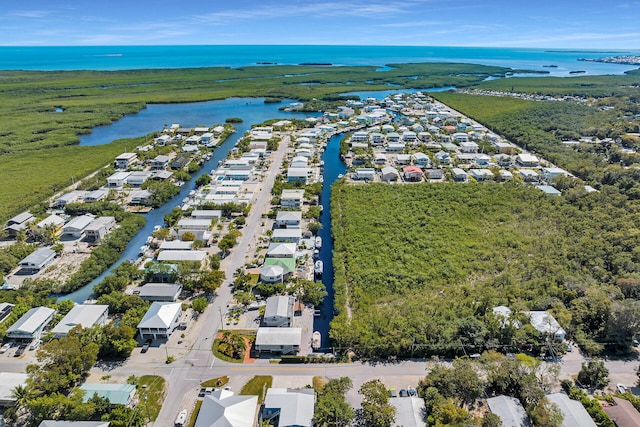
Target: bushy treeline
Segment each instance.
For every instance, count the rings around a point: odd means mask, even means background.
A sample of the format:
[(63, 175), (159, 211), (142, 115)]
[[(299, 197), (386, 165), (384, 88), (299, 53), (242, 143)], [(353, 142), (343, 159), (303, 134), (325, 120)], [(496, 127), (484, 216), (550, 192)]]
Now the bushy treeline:
[[(333, 321), (331, 335), (337, 346), (366, 356), (411, 355), (457, 355), (491, 349), (514, 352), (524, 348), (537, 354), (544, 350), (545, 339), (529, 324), (523, 312), (529, 310), (550, 310), (565, 329), (587, 352), (596, 353), (606, 347), (612, 350), (628, 350), (633, 337), (635, 321), (640, 317), (640, 307), (635, 299), (640, 288), (640, 236), (638, 232), (640, 207), (638, 202), (601, 193), (587, 194), (573, 198), (550, 198), (534, 188), (511, 184), (387, 186), (382, 184), (351, 186), (338, 183), (332, 190), (332, 223), (334, 239), (335, 307), (338, 314)], [(512, 309), (514, 318), (524, 324), (523, 328), (507, 327), (492, 313), (492, 307), (505, 304)]]

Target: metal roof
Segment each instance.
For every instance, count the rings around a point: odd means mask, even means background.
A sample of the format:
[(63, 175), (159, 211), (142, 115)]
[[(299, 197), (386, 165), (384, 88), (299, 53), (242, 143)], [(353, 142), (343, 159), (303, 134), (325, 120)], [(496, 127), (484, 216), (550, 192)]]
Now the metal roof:
[(294, 346), (298, 346), (301, 344), (302, 328), (278, 327), (260, 327), (257, 332), (255, 344), (259, 346), (280, 345), (287, 346), (289, 345)]
[(37, 307), (31, 309), (26, 313), (17, 321), (7, 329), (7, 334), (14, 332), (18, 332), (28, 334), (32, 334), (37, 330), (50, 321), (53, 317), (55, 310), (48, 307)]
[(195, 427), (251, 427), (255, 426), (255, 416), (258, 400), (258, 396), (236, 396), (230, 390), (218, 389), (213, 394), (206, 396), (203, 400), (201, 408), (199, 412)]
[(301, 221), (302, 217), (302, 212), (300, 211), (279, 211), (276, 216), (276, 221)]
[(109, 427), (110, 422), (104, 421), (70, 421), (48, 420), (43, 420), (38, 427)]
[(80, 324), (84, 329), (85, 328), (94, 326), (105, 314), (108, 314), (108, 305), (75, 305), (51, 331), (56, 335), (66, 335), (70, 329)]
[(147, 283), (147, 284), (139, 288), (139, 295), (141, 298), (164, 297), (170, 297), (174, 299), (180, 293), (182, 289), (182, 285), (178, 284), (162, 283)]
[(491, 411), (500, 418), (504, 427), (528, 427), (531, 425), (524, 408), (516, 398), (508, 396), (502, 395), (487, 399), (487, 402)]
[(207, 251), (194, 251), (172, 250), (164, 250), (166, 251), (161, 251), (157, 257), (158, 261), (194, 261), (201, 262), (205, 259), (207, 255)]
[(0, 372), (0, 401), (8, 402), (14, 402), (17, 400), (13, 395), (13, 391), (17, 386), (22, 385), (26, 385), (28, 375), (24, 373), (18, 373)]
[(186, 241), (175, 240), (171, 241), (163, 241), (160, 245), (160, 250), (191, 250), (193, 245), (193, 241)]
[(40, 248), (26, 257), (21, 261), (20, 260), (20, 265), (26, 266), (27, 265), (41, 265), (51, 258), (55, 257), (56, 253), (52, 249), (46, 248)]
[(293, 426), (297, 426), (304, 427), (313, 425), (312, 421), (314, 413), (315, 399), (315, 391), (312, 389), (301, 389), (297, 390), (280, 388), (268, 388), (264, 404), (265, 409), (280, 409), (280, 413), (278, 427)]
[(267, 256), (287, 256), (291, 257), (295, 256), (296, 248), (296, 243), (271, 243), (268, 248)]
[(565, 393), (554, 393), (546, 396), (548, 400), (557, 405), (561, 412), (564, 418), (562, 423), (562, 427), (596, 427), (595, 423), (581, 403), (575, 400), (570, 399)]
[(293, 308), (294, 298), (290, 296), (272, 296), (267, 298), (265, 310), (264, 315), (265, 318), (270, 317), (283, 317), (287, 318), (292, 317), (293, 313)]
[(64, 226), (64, 230), (83, 230), (96, 218), (92, 215), (85, 215), (79, 216), (74, 218), (68, 223)]
[(83, 399), (85, 402), (96, 394), (102, 397), (108, 398), (111, 404), (121, 404), (125, 405), (129, 403), (132, 394), (135, 393), (136, 386), (131, 384), (114, 384), (92, 383), (86, 383), (79, 387), (79, 388), (85, 392)]
[(181, 303), (157, 302), (153, 302), (138, 325), (138, 328), (160, 328), (165, 329), (170, 327), (174, 319), (182, 311)]

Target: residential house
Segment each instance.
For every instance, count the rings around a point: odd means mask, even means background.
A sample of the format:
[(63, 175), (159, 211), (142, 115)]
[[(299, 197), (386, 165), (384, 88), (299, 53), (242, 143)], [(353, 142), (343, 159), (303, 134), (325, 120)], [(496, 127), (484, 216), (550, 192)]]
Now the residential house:
[(206, 218), (202, 219), (198, 218), (186, 217), (179, 220), (176, 225), (177, 229), (177, 235), (180, 239), (186, 233), (192, 233), (197, 240), (208, 241), (211, 237), (210, 229), (211, 225), (211, 220)]
[(193, 241), (172, 240), (170, 241), (164, 241), (160, 244), (159, 249), (162, 250), (178, 250), (189, 251), (193, 249)]
[(499, 154), (506, 154), (510, 155), (514, 154), (515, 150), (515, 146), (509, 143), (501, 141), (497, 141), (493, 142), (493, 144), (497, 149)]
[(548, 195), (557, 197), (562, 195), (561, 191), (557, 190), (557, 189), (550, 185), (536, 185), (535, 187), (543, 192)]
[(108, 194), (109, 193), (105, 190), (100, 189), (89, 192), (84, 198), (84, 201), (88, 203), (97, 202), (102, 200), (106, 198)]
[(150, 338), (154, 339), (163, 338), (169, 338), (174, 331), (179, 325), (180, 316), (182, 310), (181, 303), (167, 302), (153, 302), (144, 316), (137, 326), (142, 339)]
[(116, 169), (123, 169), (125, 170), (137, 162), (137, 153), (128, 153), (126, 152), (118, 156), (117, 156), (114, 162)]
[(164, 169), (168, 166), (170, 159), (170, 157), (166, 155), (157, 155), (151, 162), (151, 169), (154, 170), (160, 170)]
[(361, 180), (365, 180), (369, 181), (375, 179), (375, 169), (371, 168), (360, 168), (355, 170), (355, 179)]
[(47, 217), (36, 224), (36, 233), (39, 233), (47, 229), (52, 229), (56, 234), (64, 224), (65, 220), (61, 217), (57, 215), (53, 214)]
[(519, 400), (510, 396), (501, 395), (486, 399), (491, 412), (499, 417), (503, 426), (516, 427), (530, 427), (531, 425), (530, 421), (526, 412)]
[(63, 227), (62, 232), (63, 236), (69, 236), (75, 238), (80, 238), (84, 233), (86, 228), (94, 221), (95, 217), (89, 214), (85, 214), (74, 218), (70, 221)]
[(386, 151), (389, 152), (400, 152), (404, 151), (405, 147), (405, 143), (398, 143), (390, 142), (387, 144)]
[(200, 263), (203, 267), (206, 266), (207, 262), (208, 253), (206, 251), (196, 250), (192, 251), (176, 250), (165, 250), (158, 253), (157, 260), (160, 262), (195, 262)]
[(282, 228), (274, 229), (271, 237), (271, 241), (275, 243), (293, 243), (298, 244), (302, 238), (302, 230), (299, 228), (288, 228), (284, 229)]
[(276, 283), (284, 281), (284, 268), (279, 265), (263, 265), (260, 270), (260, 281), (267, 283)]
[(255, 350), (258, 352), (263, 352), (281, 354), (295, 354), (299, 351), (302, 338), (302, 328), (280, 327), (259, 327), (257, 333), (255, 343)]
[(104, 325), (108, 319), (108, 305), (75, 305), (61, 320), (52, 330), (55, 338), (59, 338), (66, 337), (71, 329), (79, 325), (83, 328), (89, 328), (95, 325)]
[(436, 161), (437, 159), (440, 164), (445, 165), (450, 164), (452, 160), (450, 155), (444, 151), (438, 151), (435, 155)]
[(470, 168), (469, 173), (476, 181), (483, 181), (490, 180), (494, 178), (494, 175), (490, 170), (486, 169), (471, 169)]
[(231, 391), (225, 388), (219, 388), (204, 397), (196, 420), (195, 427), (254, 427), (256, 424), (256, 410), (258, 403), (258, 396), (246, 396), (236, 395)]
[(132, 172), (128, 172), (120, 171), (122, 172), (117, 172), (113, 174), (107, 178), (107, 188), (122, 188), (126, 183), (129, 176)]
[(439, 180), (443, 178), (443, 170), (439, 168), (432, 168), (430, 169), (426, 169), (425, 168), (424, 173), (427, 178), (427, 179), (434, 180)]
[(369, 141), (369, 133), (365, 131), (356, 131), (358, 132), (354, 132), (351, 138), (351, 143), (368, 143)]
[(73, 191), (64, 194), (57, 199), (55, 201), (52, 206), (53, 208), (58, 209), (63, 209), (67, 204), (79, 202), (84, 192), (77, 191)]
[(222, 211), (220, 210), (193, 210), (191, 213), (191, 217), (197, 219), (208, 219), (211, 221), (215, 219), (216, 220), (220, 220), (222, 217)]
[(282, 279), (285, 280), (291, 276), (295, 270), (296, 266), (296, 260), (294, 257), (286, 258), (281, 258), (267, 257), (264, 262), (262, 268), (268, 267), (275, 266), (281, 267), (283, 270), (282, 275)]
[(542, 168), (542, 171), (545, 178), (545, 180), (549, 181), (554, 178), (558, 176), (571, 176), (568, 172), (561, 168), (557, 167), (548, 167), (546, 168)]
[(282, 191), (280, 199), (280, 204), (283, 209), (301, 209), (304, 199), (304, 190), (296, 190), (286, 189)]
[(468, 174), (463, 170), (459, 168), (453, 168), (452, 170), (454, 181), (455, 182), (467, 182), (468, 180)]
[(4, 321), (11, 313), (12, 310), (15, 305), (9, 303), (4, 302), (0, 303), (0, 322)]
[(550, 402), (556, 404), (563, 416), (562, 427), (596, 427), (595, 423), (582, 404), (578, 401), (571, 399), (564, 393), (554, 393), (552, 394), (548, 394), (546, 397)]
[(153, 199), (153, 193), (148, 190), (139, 190), (131, 192), (131, 200), (130, 205), (141, 205), (146, 206), (150, 205)]
[(306, 184), (310, 174), (312, 173), (312, 169), (308, 168), (294, 168), (290, 167), (287, 171), (287, 182), (291, 183), (294, 182), (298, 182)]
[(272, 296), (267, 298), (263, 321), (264, 326), (271, 327), (291, 327), (293, 320), (293, 310), (295, 298), (291, 296)]
[(47, 307), (35, 307), (26, 312), (22, 317), (7, 329), (6, 334), (8, 338), (19, 340), (25, 342), (36, 340), (41, 338), (44, 328), (52, 321), (55, 316), (56, 311), (54, 309)]
[(109, 399), (110, 405), (123, 405), (129, 407), (133, 406), (135, 394), (136, 394), (136, 386), (131, 384), (116, 384), (94, 383), (89, 383), (87, 382), (80, 386), (80, 390), (84, 391), (83, 400), (85, 403), (96, 394), (100, 397)]
[(206, 132), (201, 135), (200, 143), (206, 146), (213, 146), (214, 142), (214, 134), (210, 132)]
[(478, 153), (479, 148), (478, 144), (472, 141), (467, 141), (463, 142), (460, 142), (460, 148), (463, 153)]
[(499, 178), (501, 181), (505, 181), (513, 179), (513, 175), (510, 171), (502, 169), (502, 170), (499, 171)]
[(27, 385), (28, 374), (24, 373), (0, 372), (0, 407), (14, 406), (18, 400), (15, 396), (14, 391), (17, 387), (26, 387)]
[(374, 132), (370, 134), (370, 140), (371, 144), (376, 145), (383, 145), (385, 141), (385, 135), (382, 133), (376, 132)]
[(112, 229), (116, 227), (116, 221), (114, 217), (110, 216), (106, 216), (104, 217), (99, 217), (94, 219), (84, 230), (86, 239), (89, 241), (97, 241), (103, 239)]
[(519, 169), (518, 172), (521, 176), (525, 182), (537, 182), (540, 180), (540, 176), (538, 172), (534, 170), (530, 169)]
[(384, 181), (388, 182), (392, 181), (396, 181), (400, 178), (398, 170), (392, 167), (383, 167), (381, 171), (382, 175), (381, 179)]
[(267, 252), (267, 257), (272, 258), (295, 258), (296, 254), (296, 243), (270, 243)]
[(422, 181), (423, 173), (422, 169), (416, 166), (406, 166), (403, 168), (403, 172), (404, 180), (408, 182), (418, 182)]
[(406, 143), (414, 143), (418, 140), (416, 132), (412, 131), (404, 131), (402, 135), (402, 140)]
[(29, 223), (35, 220), (34, 216), (28, 212), (24, 212), (19, 214), (8, 220), (5, 229), (10, 237), (15, 237), (20, 230), (26, 230)]
[(618, 427), (640, 427), (640, 413), (628, 400), (615, 397), (613, 397), (613, 405), (604, 405), (603, 409), (614, 423)]
[(467, 133), (461, 132), (457, 132), (452, 135), (453, 139), (458, 143), (462, 143), (469, 142), (469, 136)]
[(380, 166), (386, 165), (387, 160), (386, 156), (382, 153), (375, 153), (374, 156), (374, 164)]
[(396, 157), (396, 164), (399, 165), (407, 165), (411, 164), (411, 155), (409, 154), (397, 154)]
[(176, 170), (184, 168), (189, 162), (189, 158), (185, 156), (180, 155), (176, 157), (175, 157), (171, 163), (170, 166), (171, 169)]
[(516, 156), (516, 163), (523, 167), (535, 167), (539, 166), (539, 159), (534, 155), (527, 153), (521, 153)]
[(412, 155), (414, 162), (415, 165), (422, 168), (428, 168), (430, 165), (430, 161), (429, 156), (424, 153), (420, 152), (417, 152)]
[(394, 131), (395, 132), (389, 132), (387, 135), (387, 142), (390, 143), (399, 143), (401, 139), (401, 138), (400, 134)]
[(37, 427), (109, 427), (110, 422), (106, 421), (73, 421), (51, 420), (43, 420)]
[(183, 288), (181, 284), (171, 283), (148, 283), (134, 291), (134, 295), (136, 292), (140, 298), (146, 301), (175, 302), (181, 294)]
[(302, 211), (280, 211), (276, 214), (275, 225), (278, 228), (300, 228), (302, 217)]
[(564, 329), (559, 324), (555, 318), (547, 311), (530, 311), (525, 313), (529, 319), (532, 326), (539, 332), (543, 334), (553, 336), (554, 340), (559, 341), (564, 340), (566, 333)]
[(315, 405), (315, 391), (312, 389), (300, 389), (268, 388), (261, 416), (261, 420), (270, 420), (272, 425), (279, 427), (309, 427), (313, 426), (313, 420)]
[(47, 248), (40, 248), (30, 254), (20, 261), (19, 265), (22, 273), (33, 274), (38, 272), (50, 264), (54, 259), (57, 253), (51, 249)]
[(126, 180), (126, 184), (132, 187), (139, 187), (151, 177), (153, 173), (147, 172), (138, 171), (136, 172), (132, 172), (127, 176)]
[(289, 166), (292, 168), (298, 169), (303, 168), (308, 168), (308, 158), (303, 156), (297, 156), (292, 159), (292, 160)]
[(491, 157), (487, 154), (481, 153), (482, 154), (477, 154), (475, 158), (475, 163), (479, 166), (488, 166), (491, 161)]

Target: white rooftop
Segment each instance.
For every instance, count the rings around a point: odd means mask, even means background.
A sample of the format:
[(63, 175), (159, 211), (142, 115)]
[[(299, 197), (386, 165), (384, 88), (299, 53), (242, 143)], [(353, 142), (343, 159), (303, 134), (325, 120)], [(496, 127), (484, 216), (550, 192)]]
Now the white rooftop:
[(503, 426), (516, 427), (529, 427), (531, 424), (523, 406), (521, 404), (516, 398), (508, 396), (500, 395), (486, 400), (492, 413), (500, 417)]
[(170, 327), (174, 318), (182, 311), (181, 303), (157, 302), (153, 302), (138, 325), (138, 328), (154, 328), (165, 329)]
[(35, 307), (28, 311), (17, 321), (7, 329), (7, 334), (14, 332), (18, 332), (28, 334), (32, 334), (37, 330), (55, 313), (54, 309), (47, 307)]
[(562, 423), (562, 427), (596, 427), (595, 423), (581, 403), (575, 400), (570, 399), (565, 393), (554, 393), (546, 396), (548, 400), (557, 405), (561, 412), (564, 418)]
[[(264, 404), (266, 409), (280, 409), (280, 413), (278, 427), (293, 426), (307, 427), (313, 425), (312, 421), (314, 413), (315, 397), (315, 393), (313, 389), (302, 389), (296, 390), (280, 388), (269, 388), (267, 392)], [(275, 328), (279, 330), (285, 328)]]
[(297, 346), (301, 345), (302, 329), (300, 328), (282, 327), (260, 327), (257, 332), (255, 344), (259, 346), (279, 345), (286, 346)]
[(194, 261), (201, 262), (206, 259), (207, 255), (207, 251), (195, 251), (173, 250), (164, 250), (159, 253), (157, 259), (159, 261)]
[(255, 426), (255, 416), (258, 400), (258, 396), (236, 396), (230, 390), (219, 389), (204, 398), (198, 416), (195, 427), (251, 427)]
[(71, 329), (77, 325), (81, 325), (83, 328), (92, 327), (108, 310), (108, 305), (75, 305), (51, 331), (56, 335), (66, 335), (69, 331)]

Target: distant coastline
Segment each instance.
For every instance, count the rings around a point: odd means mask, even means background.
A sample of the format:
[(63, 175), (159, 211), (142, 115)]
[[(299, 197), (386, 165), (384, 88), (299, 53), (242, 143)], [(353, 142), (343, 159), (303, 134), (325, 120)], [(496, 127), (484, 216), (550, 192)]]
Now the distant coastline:
[(606, 63), (628, 65), (640, 65), (640, 55), (623, 55), (621, 56), (613, 56), (601, 58), (578, 58), (577, 61)]

